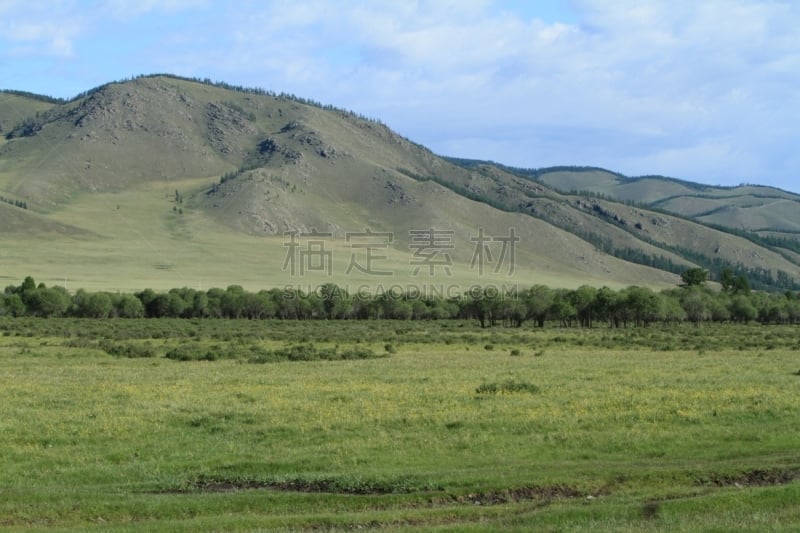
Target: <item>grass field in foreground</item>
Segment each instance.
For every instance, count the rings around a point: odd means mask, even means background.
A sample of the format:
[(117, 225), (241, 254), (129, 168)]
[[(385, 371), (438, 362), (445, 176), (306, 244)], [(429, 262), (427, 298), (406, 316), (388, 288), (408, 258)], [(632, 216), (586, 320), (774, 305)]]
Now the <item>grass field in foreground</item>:
[[(780, 327), (725, 327), (627, 330), (503, 329), (483, 330), (464, 322), (263, 322), (163, 320), (104, 321), (0, 319), (0, 526), (13, 530), (37, 529), (206, 531), (376, 527), (472, 530), (617, 531), (795, 531), (800, 523), (800, 404), (796, 329)], [(297, 344), (307, 349), (340, 353), (356, 347), (377, 357), (360, 360), (286, 361), (254, 365), (253, 354), (278, 354)], [(183, 352), (221, 355), (216, 361), (178, 361), (163, 357), (180, 347)]]

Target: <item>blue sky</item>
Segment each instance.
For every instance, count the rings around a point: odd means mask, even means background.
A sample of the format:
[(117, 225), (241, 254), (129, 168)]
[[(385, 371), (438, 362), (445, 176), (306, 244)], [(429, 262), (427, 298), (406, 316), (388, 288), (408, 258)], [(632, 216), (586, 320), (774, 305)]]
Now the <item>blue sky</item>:
[(800, 3), (792, 1), (706, 0), (702, 2), (679, 0), (557, 0), (505, 1), (473, 0), (363, 1), (279, 0), (226, 2), (209, 0), (0, 0), (0, 87), (67, 97), (109, 81), (148, 73), (167, 72), (292, 93), (380, 119), (395, 130), (441, 154), (493, 160), (516, 166), (595, 165), (632, 175), (659, 174), (713, 184), (760, 183), (800, 192), (800, 31)]

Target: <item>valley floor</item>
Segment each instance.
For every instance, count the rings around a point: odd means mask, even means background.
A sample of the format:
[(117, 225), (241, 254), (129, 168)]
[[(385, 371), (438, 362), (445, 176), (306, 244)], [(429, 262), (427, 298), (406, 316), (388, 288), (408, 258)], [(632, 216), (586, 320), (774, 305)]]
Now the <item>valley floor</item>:
[[(279, 321), (14, 319), (0, 319), (0, 450), (0, 526), (9, 530), (213, 531), (228, 530), (380, 529), (566, 531), (796, 531), (800, 524), (800, 429), (800, 366), (796, 328), (785, 326), (719, 326), (592, 330), (478, 328), (475, 322), (442, 321), (283, 322)], [(305, 353), (342, 354), (337, 360), (286, 360), (274, 363), (258, 354)], [(219, 357), (170, 357), (178, 348)], [(343, 354), (366, 354), (365, 358), (346, 358)]]

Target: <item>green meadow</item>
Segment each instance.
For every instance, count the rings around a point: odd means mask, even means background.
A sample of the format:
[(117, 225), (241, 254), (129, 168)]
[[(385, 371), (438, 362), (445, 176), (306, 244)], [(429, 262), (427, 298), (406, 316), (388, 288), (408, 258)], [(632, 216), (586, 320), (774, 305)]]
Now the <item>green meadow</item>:
[(448, 321), (290, 321), (11, 319), (0, 319), (0, 527), (8, 530), (201, 531), (405, 529), (456, 531), (796, 531), (800, 524), (800, 362), (796, 329), (788, 326), (720, 326), (578, 330), (559, 328), (479, 328), (476, 322)]
[[(664, 277), (655, 283), (636, 268), (619, 267), (619, 277), (627, 276), (625, 283), (602, 274), (590, 276), (566, 267), (543, 266), (533, 250), (519, 246), (513, 276), (507, 275), (508, 263), (500, 273), (489, 267), (480, 277), (470, 265), (475, 244), (464, 238), (477, 232), (476, 228), (462, 229), (454, 243), (452, 271), (436, 270), (437, 276), (413, 275), (413, 251), (405, 241), (387, 249), (376, 249), (375, 270), (392, 271), (392, 276), (380, 276), (349, 269), (350, 258), (355, 255), (363, 264), (365, 253), (345, 241), (344, 231), (365, 231), (368, 219), (352, 219), (347, 207), (329, 203), (313, 205), (312, 212), (323, 212), (345, 223), (334, 238), (326, 240), (324, 247), (331, 255), (331, 275), (324, 271), (309, 271), (293, 276), (286, 262), (288, 238), (283, 235), (256, 235), (232, 229), (219, 221), (238, 213), (236, 205), (223, 205), (215, 219), (194, 205), (217, 178), (208, 177), (172, 182), (140, 185), (121, 192), (80, 195), (48, 216), (48, 227), (39, 218), (28, 220), (14, 231), (0, 234), (0, 281), (19, 284), (28, 274), (50, 286), (57, 285), (75, 289), (132, 292), (147, 287), (165, 291), (178, 286), (199, 289), (229, 286), (232, 280), (243, 287), (255, 290), (289, 285), (305, 289), (335, 280), (353, 289), (366, 285), (371, 292), (384, 286), (413, 284), (465, 288), (477, 283), (503, 285), (539, 283), (555, 286), (578, 286), (589, 281), (619, 289), (635, 282), (662, 288), (674, 285), (674, 279)], [(406, 220), (392, 232), (397, 240), (407, 240), (409, 229), (423, 227)], [(184, 191), (187, 199), (181, 214), (175, 213), (174, 194), (176, 189)], [(534, 237), (525, 235), (527, 245), (532, 245)]]

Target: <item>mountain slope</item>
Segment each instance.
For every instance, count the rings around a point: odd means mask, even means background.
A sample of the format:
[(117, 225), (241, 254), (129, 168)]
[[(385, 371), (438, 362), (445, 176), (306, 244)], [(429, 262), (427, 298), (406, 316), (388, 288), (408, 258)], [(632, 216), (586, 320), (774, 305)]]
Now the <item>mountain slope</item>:
[[(797, 257), (684, 218), (604, 199), (559, 193), (542, 180), (534, 180), (497, 165), (459, 165), (403, 138), (379, 122), (294, 97), (164, 76), (150, 76), (99, 87), (76, 99), (31, 114), (21, 127), (11, 127), (0, 150), (0, 195), (26, 202), (32, 217), (71, 229), (60, 243), (36, 238), (22, 245), (22, 233), (0, 218), (4, 229), (0, 244), (23, 255), (27, 245), (33, 260), (3, 263), (24, 277), (24, 268), (39, 268), (39, 276), (68, 277), (41, 264), (55, 263), (59, 270), (70, 269), (86, 285), (135, 287), (240, 282), (252, 287), (331, 280), (373, 286), (388, 283), (545, 283), (558, 286), (639, 284), (661, 286), (677, 283), (676, 273), (693, 266), (731, 266), (764, 278), (800, 279)], [(301, 244), (310, 255), (312, 243), (331, 252), (330, 276), (323, 268), (294, 278), (286, 267), (293, 240), (286, 232), (326, 235)], [(355, 254), (374, 253), (389, 278), (352, 268)], [(370, 231), (392, 236), (371, 251), (354, 246), (353, 235)], [(441, 239), (422, 248), (419, 240), (426, 230)], [(515, 263), (511, 266), (505, 245), (515, 238)], [(616, 175), (596, 173), (612, 189)], [(679, 189), (652, 194), (654, 203)], [(422, 260), (427, 255), (443, 261), (434, 266)]]
[[(452, 184), (457, 190), (464, 190), (509, 209), (528, 213), (581, 236), (606, 251), (619, 257), (677, 272), (683, 270), (687, 261), (711, 270), (717, 276), (725, 267), (749, 275), (759, 287), (778, 286), (795, 287), (791, 279), (797, 278), (798, 258), (787, 250), (753, 241), (759, 237), (737, 234), (724, 228), (713, 227), (661, 211), (654, 211), (597, 197), (597, 193), (569, 194), (558, 193), (546, 187), (541, 180), (532, 180), (523, 173), (485, 163), (461, 160), (460, 164), (477, 172), (482, 179)], [(613, 173), (599, 173), (599, 178), (608, 180)], [(598, 178), (598, 172), (590, 171), (594, 176)], [(672, 180), (664, 180), (670, 186)]]
[(5, 135), (17, 126), (26, 120), (36, 116), (36, 114), (46, 111), (55, 105), (56, 101), (42, 96), (19, 92), (9, 91), (0, 91), (0, 137), (2, 137), (1, 143), (5, 141)]
[(723, 227), (762, 234), (769, 231), (790, 234), (800, 231), (800, 195), (770, 187), (754, 185), (743, 185), (736, 187), (716, 187), (657, 176), (630, 178), (600, 169), (584, 168), (569, 168), (565, 169), (542, 169), (536, 172), (536, 180), (562, 192), (577, 192), (590, 193), (614, 200), (635, 203)]
[(90, 231), (67, 224), (63, 224), (29, 211), (9, 204), (5, 202), (0, 202), (0, 226), (4, 231), (19, 237), (34, 238), (45, 236), (56, 237), (88, 237), (92, 235)]

